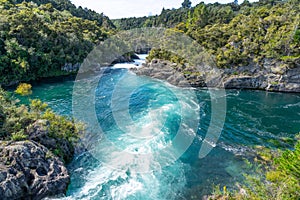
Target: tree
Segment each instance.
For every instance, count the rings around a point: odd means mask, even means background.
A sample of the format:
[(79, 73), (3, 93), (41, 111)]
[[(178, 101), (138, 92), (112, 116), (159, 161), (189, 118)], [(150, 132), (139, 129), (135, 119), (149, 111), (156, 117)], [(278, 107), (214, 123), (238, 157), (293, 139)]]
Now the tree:
[(195, 29), (202, 28), (206, 26), (208, 22), (209, 14), (209, 12), (206, 5), (203, 3), (201, 3), (196, 6), (192, 15), (191, 23), (191, 27), (193, 27)]
[(234, 0), (234, 4), (237, 5), (238, 5), (238, 0)]
[(185, 8), (190, 8), (192, 3), (191, 2), (190, 0), (184, 0), (183, 4), (182, 2), (182, 7)]
[(244, 0), (242, 4), (240, 5), (244, 7), (245, 6), (251, 7), (251, 3), (247, 0)]
[[(81, 63), (88, 54), (99, 42), (107, 37), (110, 31), (115, 31), (112, 29), (107, 29), (103, 26), (98, 25), (99, 20), (87, 20), (83, 18), (76, 17), (66, 10), (62, 11), (57, 10), (54, 5), (48, 4), (44, 4), (40, 5), (24, 2), (20, 4), (12, 4), (7, 8), (7, 2), (22, 1), (20, 0), (0, 0), (0, 75), (0, 84), (8, 85), (19, 82), (34, 80), (41, 77), (56, 76), (66, 74), (66, 71), (61, 71), (61, 67), (68, 63)], [(43, 0), (40, 2), (47, 2), (52, 0)], [(53, 0), (64, 2), (69, 0)], [(93, 12), (89, 11), (92, 17)], [(100, 14), (101, 18), (105, 16)]]

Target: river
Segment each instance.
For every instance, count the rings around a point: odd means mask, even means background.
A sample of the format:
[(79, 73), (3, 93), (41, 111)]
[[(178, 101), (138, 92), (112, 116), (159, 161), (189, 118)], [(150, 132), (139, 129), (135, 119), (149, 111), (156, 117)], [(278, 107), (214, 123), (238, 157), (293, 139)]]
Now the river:
[[(244, 159), (252, 160), (253, 153), (252, 149), (258, 146), (263, 146), (273, 148), (293, 148), (289, 138), (293, 138), (300, 130), (300, 94), (275, 93), (262, 91), (238, 90), (226, 90), (226, 118), (221, 135), (212, 151), (204, 158), (199, 159), (199, 151), (211, 122), (211, 96), (208, 90), (185, 88), (176, 88), (164, 82), (144, 77), (136, 76), (127, 69), (133, 64), (119, 64), (106, 71), (101, 78), (95, 94), (95, 108), (98, 121), (103, 131), (95, 136), (97, 150), (101, 155), (102, 160), (95, 158), (94, 153), (88, 152), (76, 156), (72, 163), (68, 166), (71, 176), (71, 182), (65, 199), (126, 199), (130, 200), (141, 199), (145, 200), (150, 199), (160, 200), (171, 199), (201, 199), (202, 195), (211, 193), (213, 185), (226, 186), (230, 189), (234, 188), (235, 183), (243, 181), (243, 173), (253, 172)], [(29, 98), (38, 98), (45, 102), (58, 114), (72, 116), (72, 100), (74, 81), (71, 77), (63, 80), (50, 80), (33, 84), (33, 93)], [(148, 164), (143, 163), (121, 162), (119, 158), (111, 144), (134, 155), (161, 151), (168, 145), (172, 143), (182, 123), (186, 126), (194, 126), (197, 128), (191, 133), (194, 137), (187, 150), (177, 159), (162, 166), (159, 161), (170, 159), (163, 153), (152, 154), (147, 159)], [(117, 122), (116, 115), (121, 116), (126, 108), (132, 120), (126, 126), (126, 131), (119, 130), (122, 122)], [(149, 167), (150, 169), (142, 173), (136, 171), (136, 166), (141, 167)], [(130, 92), (130, 87), (134, 87), (134, 92), (129, 95), (130, 99), (126, 99), (126, 87)], [(132, 84), (122, 84), (115, 98), (116, 85), (120, 82)], [(118, 169), (106, 164), (108, 163), (118, 163)], [(103, 135), (112, 143), (102, 142)], [(22, 99), (23, 103), (28, 103), (28, 97)], [(136, 60), (136, 64), (140, 64), (144, 60)], [(113, 98), (118, 99), (112, 103)], [(185, 131), (191, 127), (185, 127)], [(170, 157), (174, 156), (170, 152)]]

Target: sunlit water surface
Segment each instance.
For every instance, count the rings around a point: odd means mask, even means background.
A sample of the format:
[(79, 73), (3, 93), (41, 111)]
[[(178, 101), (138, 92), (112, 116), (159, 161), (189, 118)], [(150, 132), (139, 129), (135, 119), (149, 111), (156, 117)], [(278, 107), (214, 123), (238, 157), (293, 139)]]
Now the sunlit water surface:
[[(199, 159), (198, 153), (209, 126), (211, 118), (211, 99), (209, 91), (175, 88), (163, 82), (144, 77), (139, 77), (131, 73), (127, 68), (133, 67), (134, 64), (119, 64), (105, 72), (100, 81), (96, 91), (95, 106), (98, 121), (103, 131), (94, 137), (100, 141), (97, 147), (105, 161), (118, 163), (119, 171), (97, 159), (88, 152), (76, 156), (72, 163), (68, 166), (71, 174), (71, 183), (68, 190), (66, 199), (128, 199), (133, 200), (162, 199), (201, 199), (202, 195), (211, 193), (213, 185), (227, 186), (228, 189), (233, 188), (236, 182), (243, 180), (243, 173), (251, 173), (249, 166), (245, 164), (244, 159), (251, 159), (253, 154), (250, 148), (258, 145), (274, 148), (280, 147), (287, 148), (292, 147), (285, 138), (293, 138), (300, 130), (300, 94), (288, 94), (259, 91), (248, 91), (228, 90), (226, 95), (227, 103), (227, 114), (222, 134), (215, 148), (204, 159)], [(182, 120), (182, 112), (188, 112), (192, 109), (197, 110), (196, 117), (193, 112), (186, 113), (186, 120), (200, 119), (194, 134), (195, 138), (192, 144), (188, 149), (176, 162), (147, 173), (137, 173), (132, 170), (133, 163), (128, 162), (118, 162), (125, 158), (114, 157), (114, 149), (107, 143), (100, 143), (103, 135), (115, 146), (123, 150), (134, 153), (148, 153), (159, 151), (171, 143), (177, 133)], [(70, 79), (46, 81), (34, 84), (31, 99), (38, 98), (47, 103), (58, 114), (72, 116), (72, 97), (74, 80)], [(115, 114), (120, 115), (127, 109), (135, 125), (129, 123), (126, 128), (127, 132), (121, 131), (114, 119)], [(135, 87), (134, 93), (130, 95), (129, 101), (123, 98), (127, 94), (113, 93), (116, 86), (121, 80), (136, 84), (122, 87)], [(156, 160), (165, 159), (164, 155), (156, 154), (156, 157), (149, 157), (145, 167), (155, 164), (160, 165)], [(112, 106), (111, 99), (117, 94), (118, 101)], [(132, 137), (141, 134), (147, 137)], [(140, 64), (143, 60), (137, 60), (135, 64)], [(187, 94), (191, 93), (196, 95), (192, 98)], [(23, 98), (22, 102), (27, 102), (28, 98)]]

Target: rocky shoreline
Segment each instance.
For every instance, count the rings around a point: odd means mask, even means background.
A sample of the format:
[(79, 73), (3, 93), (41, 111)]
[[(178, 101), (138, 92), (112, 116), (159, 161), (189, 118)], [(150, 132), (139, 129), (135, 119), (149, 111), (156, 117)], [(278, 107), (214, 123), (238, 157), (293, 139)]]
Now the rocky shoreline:
[(246, 89), (261, 90), (279, 92), (291, 92), (300, 93), (300, 66), (297, 65), (292, 68), (283, 63), (273, 61), (267, 58), (262, 65), (253, 64), (246, 66), (224, 69), (217, 69), (216, 72), (213, 68), (205, 67), (198, 68), (194, 67), (186, 67), (182, 65), (158, 59), (153, 59), (152, 61), (144, 64), (139, 68), (132, 69), (132, 71), (138, 75), (148, 76), (154, 78), (166, 81), (173, 85), (181, 87), (210, 87), (230, 89)]

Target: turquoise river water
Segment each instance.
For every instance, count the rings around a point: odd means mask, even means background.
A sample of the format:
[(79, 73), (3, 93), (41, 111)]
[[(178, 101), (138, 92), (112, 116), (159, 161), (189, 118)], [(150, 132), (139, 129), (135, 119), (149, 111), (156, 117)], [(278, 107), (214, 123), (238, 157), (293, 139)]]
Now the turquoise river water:
[[(106, 163), (95, 157), (93, 153), (87, 152), (77, 155), (69, 166), (71, 181), (67, 194), (63, 199), (124, 199), (133, 200), (162, 199), (201, 199), (202, 195), (211, 193), (213, 185), (226, 186), (230, 189), (234, 188), (235, 183), (243, 180), (243, 173), (251, 173), (251, 170), (244, 160), (248, 158), (251, 162), (253, 153), (252, 149), (256, 146), (264, 146), (274, 148), (293, 148), (286, 138), (293, 138), (300, 130), (300, 94), (288, 94), (259, 91), (226, 90), (226, 118), (222, 133), (215, 147), (206, 157), (200, 159), (198, 155), (203, 140), (208, 130), (211, 119), (211, 96), (208, 90), (181, 89), (170, 86), (164, 82), (134, 75), (126, 69), (126, 65), (118, 65), (113, 68), (107, 70), (101, 78), (95, 93), (95, 108), (98, 122), (103, 130), (94, 136), (98, 143), (92, 147), (98, 149)], [(159, 151), (172, 142), (183, 120), (181, 115), (185, 115), (186, 127), (191, 122), (197, 121), (196, 128), (193, 132), (194, 139), (189, 147), (179, 158), (165, 166), (160, 166), (157, 160), (168, 159), (165, 154), (154, 154), (146, 160), (152, 164), (140, 166), (151, 167), (156, 164), (155, 169), (143, 173), (135, 172), (132, 162), (118, 162), (120, 158), (114, 154), (114, 150), (111, 145), (100, 141), (104, 134), (114, 146), (132, 153), (148, 153)], [(72, 116), (72, 98), (74, 81), (71, 77), (64, 80), (50, 80), (33, 84), (33, 93), (29, 98), (38, 98), (47, 103), (56, 112), (63, 115)], [(126, 108), (135, 126), (129, 122), (126, 126), (126, 131), (121, 131), (119, 125), (115, 119), (117, 115), (122, 118), (122, 114)], [(118, 164), (119, 170), (106, 164), (115, 159)], [(122, 80), (123, 85), (117, 94), (114, 93), (117, 83)], [(133, 92), (126, 101), (126, 93), (130, 87), (134, 87)], [(141, 134), (148, 137), (132, 137)], [(24, 97), (21, 101), (26, 103), (28, 99)], [(116, 102), (112, 105), (112, 97)], [(189, 96), (190, 92), (195, 95)]]

